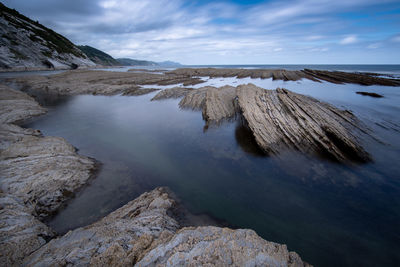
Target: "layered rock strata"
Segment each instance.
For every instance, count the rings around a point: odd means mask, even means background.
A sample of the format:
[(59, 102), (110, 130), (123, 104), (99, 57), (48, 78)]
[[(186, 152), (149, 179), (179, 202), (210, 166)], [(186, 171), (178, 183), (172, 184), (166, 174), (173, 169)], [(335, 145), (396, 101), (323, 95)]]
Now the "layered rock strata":
[(0, 266), (17, 266), (21, 264), (22, 259), (46, 243), (54, 234), (48, 227), (39, 220), (44, 218), (53, 213), (80, 188), (89, 181), (95, 166), (94, 160), (81, 156), (76, 153), (75, 148), (68, 144), (64, 139), (56, 137), (43, 137), (39, 131), (31, 129), (25, 129), (13, 124), (47, 112), (37, 102), (26, 94), (1, 85), (0, 92), (0, 189)]
[(271, 78), (274, 80), (295, 81), (302, 79), (308, 79), (314, 81), (325, 81), (333, 83), (351, 83), (365, 85), (400, 86), (400, 80), (396, 79), (379, 77), (375, 74), (371, 73), (354, 73), (335, 71), (309, 70), (311, 69), (298, 70), (270, 69), (245, 69), (201, 68), (182, 68), (167, 72), (165, 74), (176, 75), (184, 75), (190, 77), (209, 77), (213, 78), (218, 77), (228, 77), (247, 78), (245, 77), (266, 79)]
[(138, 96), (148, 94), (159, 90), (161, 89), (151, 88), (141, 88), (138, 86), (134, 86), (134, 87), (126, 89), (124, 91), (122, 95), (127, 96)]
[(243, 266), (311, 266), (304, 262), (297, 253), (288, 251), (286, 245), (279, 244), (267, 241), (258, 236), (254, 231), (246, 229), (231, 230), (232, 229), (209, 226), (193, 228), (195, 227), (183, 228), (170, 238), (154, 246), (136, 265), (141, 266)]
[(286, 150), (291, 149), (310, 154), (318, 154), (340, 162), (366, 162), (372, 159), (359, 143), (354, 133), (355, 131), (368, 132), (351, 112), (340, 110), (328, 104), (307, 96), (297, 94), (285, 89), (267, 90), (251, 84), (236, 87), (224, 86), (219, 88), (207, 86), (187, 92), (178, 105), (186, 109), (201, 110), (207, 127), (211, 124), (218, 124), (225, 120), (229, 120), (241, 116), (243, 124), (250, 129), (258, 145), (266, 154), (277, 155)]
[(179, 75), (169, 75), (150, 73), (122, 72), (80, 70), (76, 70), (48, 76), (28, 76), (10, 80), (17, 83), (22, 89), (30, 94), (38, 92), (65, 95), (91, 94), (104, 95), (131, 94), (133, 89), (143, 89), (140, 85), (167, 85), (182, 84), (188, 86), (204, 82), (199, 78), (195, 78)]
[(174, 98), (174, 99), (183, 97), (184, 96), (189, 92), (194, 90), (192, 88), (178, 87), (175, 87), (171, 88), (165, 89), (156, 94), (151, 100), (151, 101), (158, 100)]
[(238, 104), (241, 113), (245, 119), (248, 126), (252, 131), (256, 141), (261, 148), (268, 154), (278, 154), (287, 149), (293, 149), (308, 153), (315, 153), (322, 154), (340, 162), (346, 162), (350, 161), (365, 162), (370, 160), (370, 156), (358, 142), (352, 131), (361, 127), (355, 116), (348, 111), (340, 110), (328, 104), (307, 96), (297, 94), (285, 89), (266, 90), (250, 84), (238, 86), (236, 91), (238, 99)]

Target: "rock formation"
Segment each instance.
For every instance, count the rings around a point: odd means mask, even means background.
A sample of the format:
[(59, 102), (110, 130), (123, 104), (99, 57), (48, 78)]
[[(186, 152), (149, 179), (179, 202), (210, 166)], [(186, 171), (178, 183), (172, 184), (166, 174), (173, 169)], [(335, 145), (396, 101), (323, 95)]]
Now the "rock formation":
[(365, 96), (369, 96), (377, 98), (381, 98), (384, 96), (373, 92), (363, 92), (359, 91), (355, 93), (358, 94)]
[(20, 199), (10, 194), (0, 193), (0, 266), (17, 266), (21, 264), (22, 260), (43, 245), (55, 235), (45, 224), (41, 222), (32, 215), (32, 210)]
[(57, 137), (42, 137), (30, 136), (12, 144), (0, 153), (0, 173), (1, 175), (0, 186), (3, 191), (17, 196), (26, 203), (30, 203), (34, 208), (35, 212), (38, 217), (45, 217), (52, 214), (68, 199), (80, 188), (86, 184), (91, 177), (95, 167), (94, 161), (86, 157), (77, 154), (75, 148), (66, 142), (63, 138)]
[(82, 186), (88, 181), (95, 166), (93, 160), (76, 154), (75, 149), (62, 138), (54, 137), (43, 137), (39, 131), (31, 129), (24, 129), (14, 124), (45, 113), (45, 109), (39, 106), (37, 102), (26, 94), (1, 85), (0, 90), (0, 189), (0, 266), (18, 266), (25, 257), (46, 243), (54, 234), (48, 227), (39, 220), (53, 213)]
[(24, 264), (30, 266), (62, 266), (66, 265), (75, 266), (133, 266), (195, 266), (199, 265), (216, 266), (307, 266), (296, 253), (287, 251), (286, 246), (263, 240), (252, 230), (233, 230), (226, 228), (212, 227), (184, 228), (179, 230), (178, 222), (167, 212), (175, 205), (175, 201), (170, 197), (168, 191), (163, 188), (158, 188), (150, 192), (144, 194), (97, 222), (86, 227), (76, 229), (59, 238), (54, 239), (26, 258)]
[(99, 266), (132, 265), (135, 261), (154, 240), (163, 235), (172, 235), (179, 227), (178, 223), (172, 217), (168, 216), (167, 211), (174, 205), (174, 201), (170, 199), (166, 190), (162, 188), (158, 188), (148, 193), (144, 193), (139, 197), (113, 212), (101, 220), (91, 225), (71, 231), (59, 238), (54, 239), (31, 255), (25, 260), (24, 264), (31, 266), (49, 266), (74, 265), (83, 266), (91, 264), (95, 266)]
[(156, 245), (136, 264), (138, 266), (292, 266), (309, 266), (307, 263), (303, 262), (297, 253), (288, 251), (286, 246), (264, 240), (251, 230), (245, 229), (232, 230), (232, 229), (207, 226), (209, 227), (195, 227), (184, 228), (178, 231), (175, 235)]
[(307, 96), (297, 94), (285, 89), (267, 90), (248, 84), (237, 87), (238, 104), (241, 113), (245, 119), (248, 126), (252, 131), (256, 141), (261, 148), (268, 154), (279, 154), (284, 150), (289, 148), (298, 150), (307, 153), (316, 153), (325, 155), (337, 161), (343, 162), (354, 161), (365, 162), (370, 160), (369, 155), (357, 141), (357, 138), (352, 134), (352, 130), (360, 127), (358, 121), (352, 113), (340, 110), (328, 104)]
[(151, 88), (141, 88), (138, 86), (134, 86), (131, 88), (125, 89), (122, 94), (122, 95), (127, 96), (138, 96), (148, 94), (159, 90), (161, 89)]
[(234, 99), (236, 96), (236, 88), (231, 86), (225, 86), (218, 88), (210, 86), (202, 87), (186, 94), (184, 98), (180, 101), (179, 106), (184, 109), (202, 110), (203, 119), (205, 120), (207, 125), (210, 124), (218, 124), (224, 120), (229, 119), (234, 117), (236, 113), (236, 109)]
[(63, 95), (92, 94), (105, 95), (113, 95), (125, 93), (129, 95), (132, 89), (139, 88), (143, 85), (160, 85), (183, 84), (191, 85), (204, 82), (199, 78), (195, 78), (185, 77), (181, 75), (167, 75), (154, 73), (128, 72), (94, 71), (90, 70), (75, 70), (49, 76), (27, 76), (11, 80), (21, 86), (22, 90), (31, 94), (38, 93), (47, 93)]
[(61, 35), (28, 18), (14, 10), (6, 7), (0, 2), (0, 70), (6, 71), (15, 70), (52, 69), (74, 69), (82, 66), (87, 67), (92, 67), (96, 65), (86, 55), (67, 39)]
[[(201, 110), (207, 127), (211, 124), (218, 124), (225, 120), (233, 119), (240, 115), (245, 127), (249, 128), (252, 132), (256, 142), (266, 154), (279, 155), (283, 150), (293, 149), (306, 153), (317, 154), (341, 162), (365, 162), (371, 160), (369, 155), (362, 147), (353, 133), (356, 129), (367, 132), (351, 112), (340, 110), (326, 103), (321, 102), (313, 98), (291, 92), (285, 89), (268, 90), (249, 84), (236, 87), (226, 86), (218, 88), (209, 86), (189, 91), (180, 91), (184, 96), (178, 105), (182, 108), (186, 109)], [(163, 94), (164, 90), (158, 94)]]
[(23, 120), (36, 116), (44, 114), (47, 111), (39, 105), (35, 100), (26, 94), (12, 89), (6, 86), (0, 84), (0, 124), (7, 124), (16, 123)]
[(193, 90), (192, 88), (178, 87), (175, 87), (171, 88), (165, 89), (161, 91), (152, 98), (151, 101), (158, 100), (174, 98), (174, 99), (179, 98), (185, 95), (189, 92)]
[(295, 81), (302, 79), (308, 79), (314, 81), (325, 81), (333, 83), (352, 83), (364, 85), (400, 86), (400, 80), (396, 79), (379, 77), (375, 74), (369, 73), (352, 73), (336, 71), (325, 71), (305, 69), (303, 70), (263, 69), (245, 69), (201, 68), (183, 68), (170, 71), (165, 73), (168, 75), (182, 75), (190, 77), (209, 77), (213, 78), (218, 77), (232, 77), (243, 78), (247, 77), (264, 79), (271, 78), (274, 80)]

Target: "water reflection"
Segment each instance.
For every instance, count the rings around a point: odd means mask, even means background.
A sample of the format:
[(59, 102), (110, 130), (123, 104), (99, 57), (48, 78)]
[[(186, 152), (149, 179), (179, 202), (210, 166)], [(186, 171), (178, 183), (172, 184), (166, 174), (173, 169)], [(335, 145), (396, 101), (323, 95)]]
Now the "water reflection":
[(257, 144), (253, 135), (252, 131), (245, 125), (244, 125), (242, 121), (239, 121), (235, 129), (235, 138), (237, 143), (241, 148), (243, 151), (253, 156), (259, 157), (263, 157), (267, 156), (265, 154), (260, 148)]
[[(91, 184), (80, 192), (49, 224), (60, 232), (90, 223), (116, 209), (140, 194), (157, 186), (168, 186), (174, 191), (190, 211), (197, 214), (208, 214), (241, 228), (251, 228), (268, 240), (287, 244), (290, 250), (295, 250), (306, 260), (318, 266), (362, 266), (393, 265), (399, 261), (400, 239), (398, 228), (400, 217), (400, 184), (398, 178), (400, 167), (397, 163), (400, 153), (400, 134), (389, 127), (383, 128), (371, 122), (388, 121), (400, 126), (399, 108), (400, 94), (392, 88), (375, 87), (376, 92), (382, 91), (391, 97), (368, 100), (354, 93), (358, 86), (328, 85), (302, 81), (301, 84), (286, 82), (283, 86), (299, 93), (307, 94), (351, 110), (365, 122), (377, 136), (391, 145), (385, 145), (367, 136), (361, 138), (361, 144), (374, 156), (374, 162), (358, 166), (346, 166), (288, 150), (277, 157), (265, 157), (259, 152), (250, 132), (240, 123), (226, 123), (203, 132), (204, 123), (201, 113), (178, 109), (178, 100), (150, 101), (155, 93), (137, 97), (107, 96), (79, 96), (47, 102), (57, 104), (56, 108), (50, 108), (48, 113), (26, 126), (39, 129), (46, 135), (62, 136), (79, 149), (81, 154), (96, 158), (103, 164), (98, 176)], [(265, 80), (265, 88), (276, 88), (279, 82)], [(240, 83), (247, 81), (231, 80)]]

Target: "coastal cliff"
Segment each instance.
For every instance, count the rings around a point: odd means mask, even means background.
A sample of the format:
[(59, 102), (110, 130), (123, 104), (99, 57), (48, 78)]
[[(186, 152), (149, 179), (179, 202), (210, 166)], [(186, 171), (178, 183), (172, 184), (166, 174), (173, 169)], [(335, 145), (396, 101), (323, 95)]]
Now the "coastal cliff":
[(0, 3), (0, 71), (27, 70), (66, 69), (84, 67), (92, 67), (96, 65), (84, 53), (65, 37), (42, 25), (38, 22), (30, 19), (13, 9), (11, 9)]

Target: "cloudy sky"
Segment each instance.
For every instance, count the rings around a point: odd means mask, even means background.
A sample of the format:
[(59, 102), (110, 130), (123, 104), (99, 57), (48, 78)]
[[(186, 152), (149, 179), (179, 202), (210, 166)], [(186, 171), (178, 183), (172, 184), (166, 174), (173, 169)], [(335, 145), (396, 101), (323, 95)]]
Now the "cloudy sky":
[(171, 60), (186, 64), (356, 64), (400, 64), (400, 0), (293, 0), (282, 1), (238, 0), (196, 0), (190, 1), (178, 0), (7, 0), (2, 2), (62, 34), (77, 44), (86, 44), (102, 50), (117, 58), (122, 57), (159, 61)]

